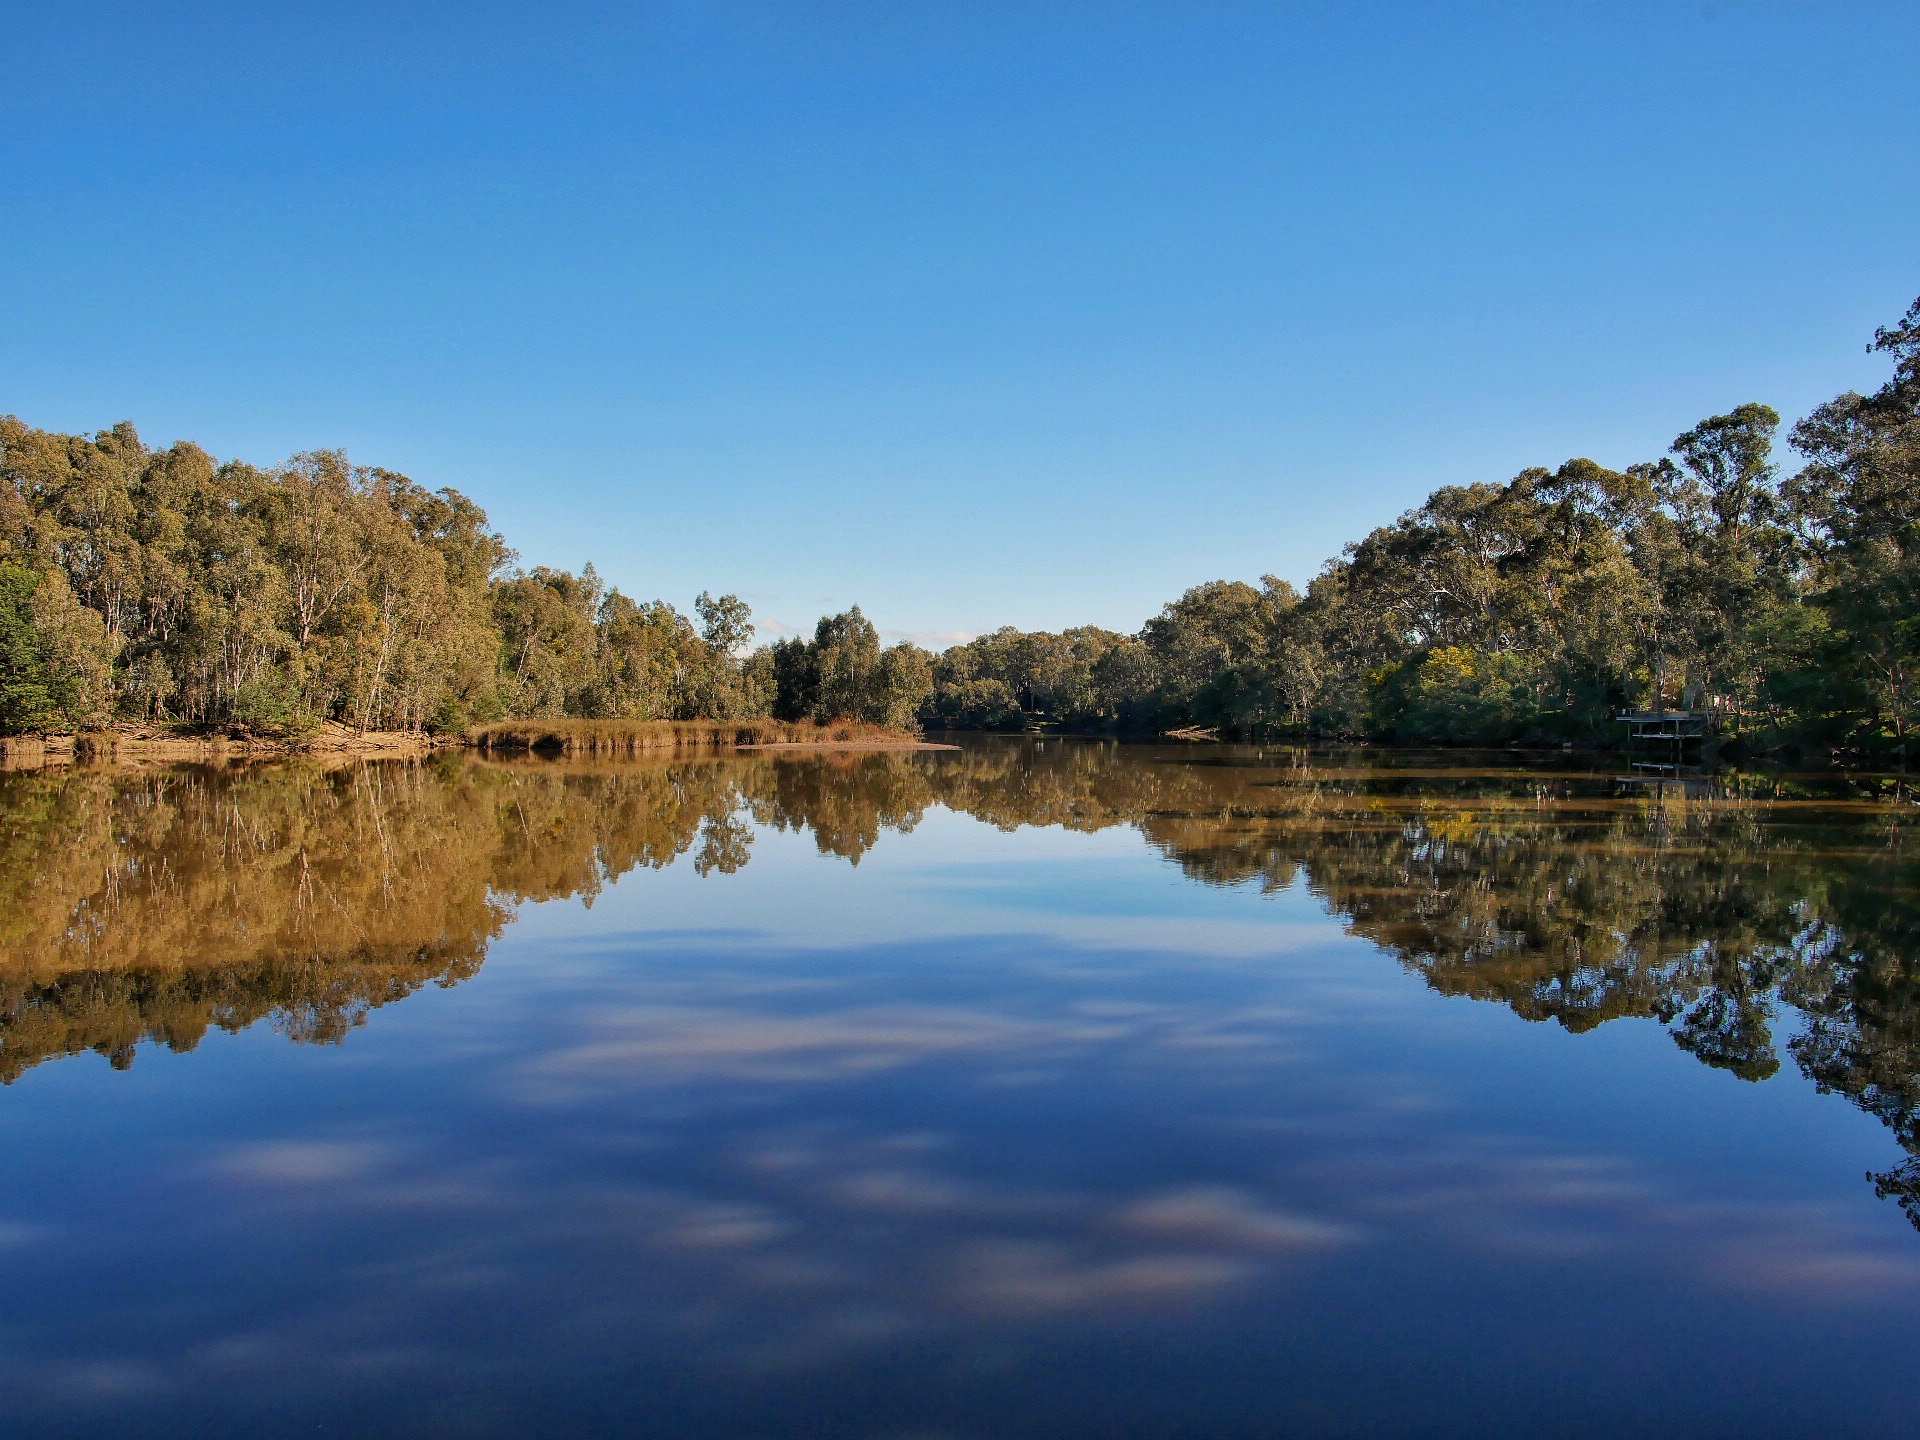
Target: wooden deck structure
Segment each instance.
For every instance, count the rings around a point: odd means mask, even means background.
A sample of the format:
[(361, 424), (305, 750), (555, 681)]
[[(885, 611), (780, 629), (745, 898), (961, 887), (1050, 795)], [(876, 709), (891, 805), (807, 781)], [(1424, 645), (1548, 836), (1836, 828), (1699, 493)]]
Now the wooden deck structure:
[(1668, 710), (1664, 711), (1624, 712), (1615, 717), (1629, 726), (1629, 744), (1665, 744), (1681, 746), (1702, 741), (1708, 737), (1712, 728), (1712, 716), (1705, 712)]

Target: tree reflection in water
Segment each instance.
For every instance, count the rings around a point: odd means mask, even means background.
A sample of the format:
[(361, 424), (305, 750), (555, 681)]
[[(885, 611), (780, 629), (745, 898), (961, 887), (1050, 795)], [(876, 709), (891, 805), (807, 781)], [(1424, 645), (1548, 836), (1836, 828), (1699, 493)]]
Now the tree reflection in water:
[(1784, 1051), (1822, 1090), (1842, 1094), (1887, 1125), (1911, 1158), (1871, 1180), (1920, 1226), (1920, 1014), (1912, 802), (1892, 782), (1741, 778), (1637, 783), (1598, 773), (1398, 755), (977, 741), (962, 753), (712, 757), (666, 761), (478, 763), (459, 756), (426, 763), (14, 773), (0, 778), (0, 1081), (45, 1060), (93, 1049), (124, 1068), (142, 1040), (190, 1051), (211, 1026), (235, 1031), (265, 1019), (296, 1042), (339, 1042), (377, 1006), (473, 976), (520, 902), (594, 895), (621, 874), (687, 857), (702, 876), (747, 865), (756, 827), (810, 833), (821, 851), (857, 863), (888, 832), (908, 832), (939, 805), (1004, 829), (1046, 825), (1087, 832), (1129, 824), (1196, 883), (1286, 889), (1302, 882), (1327, 908), (1441, 993), (1491, 1001), (1578, 1033), (1625, 1016), (1656, 1020), (1699, 1061), (1756, 1082), (1778, 1071), (1777, 1028), (1792, 1029)]

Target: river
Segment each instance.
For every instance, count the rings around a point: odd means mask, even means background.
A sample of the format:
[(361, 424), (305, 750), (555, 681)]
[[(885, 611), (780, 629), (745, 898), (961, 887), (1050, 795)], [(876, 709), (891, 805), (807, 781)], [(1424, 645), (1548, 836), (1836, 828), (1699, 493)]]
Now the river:
[(0, 774), (0, 1362), (0, 1432), (23, 1435), (669, 1435), (678, 1437), (1805, 1436), (1905, 1432), (1920, 1394), (1910, 1358), (1920, 1302), (1920, 806), (1897, 777), (1635, 774), (1610, 761), (966, 737), (959, 753), (772, 755), (597, 763), (544, 759), (85, 769)]

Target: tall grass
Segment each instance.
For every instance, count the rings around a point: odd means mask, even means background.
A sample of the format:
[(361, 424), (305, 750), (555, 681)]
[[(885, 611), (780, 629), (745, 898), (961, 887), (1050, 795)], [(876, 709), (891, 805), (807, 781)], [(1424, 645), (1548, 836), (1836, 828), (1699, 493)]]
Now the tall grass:
[(721, 748), (754, 744), (877, 742), (906, 740), (912, 738), (859, 721), (785, 722), (768, 719), (665, 721), (559, 719), (496, 722), (469, 727), (464, 738), (469, 746), (485, 750), (555, 750), (578, 753), (618, 753)]

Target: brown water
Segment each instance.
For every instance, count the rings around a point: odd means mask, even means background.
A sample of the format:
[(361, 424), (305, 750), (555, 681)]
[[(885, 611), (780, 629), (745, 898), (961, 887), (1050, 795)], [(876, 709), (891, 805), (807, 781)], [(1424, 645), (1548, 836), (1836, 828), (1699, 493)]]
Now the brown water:
[(1920, 998), (1913, 799), (1897, 779), (1760, 777), (1678, 780), (1455, 757), (969, 739), (962, 753), (575, 764), (545, 761), (8, 774), (0, 792), (0, 1276), (17, 1302), (0, 1322), (0, 1381), (10, 1433), (913, 1435), (1837, 1434), (1902, 1424), (1916, 1396), (1904, 1341), (1920, 1304)]

